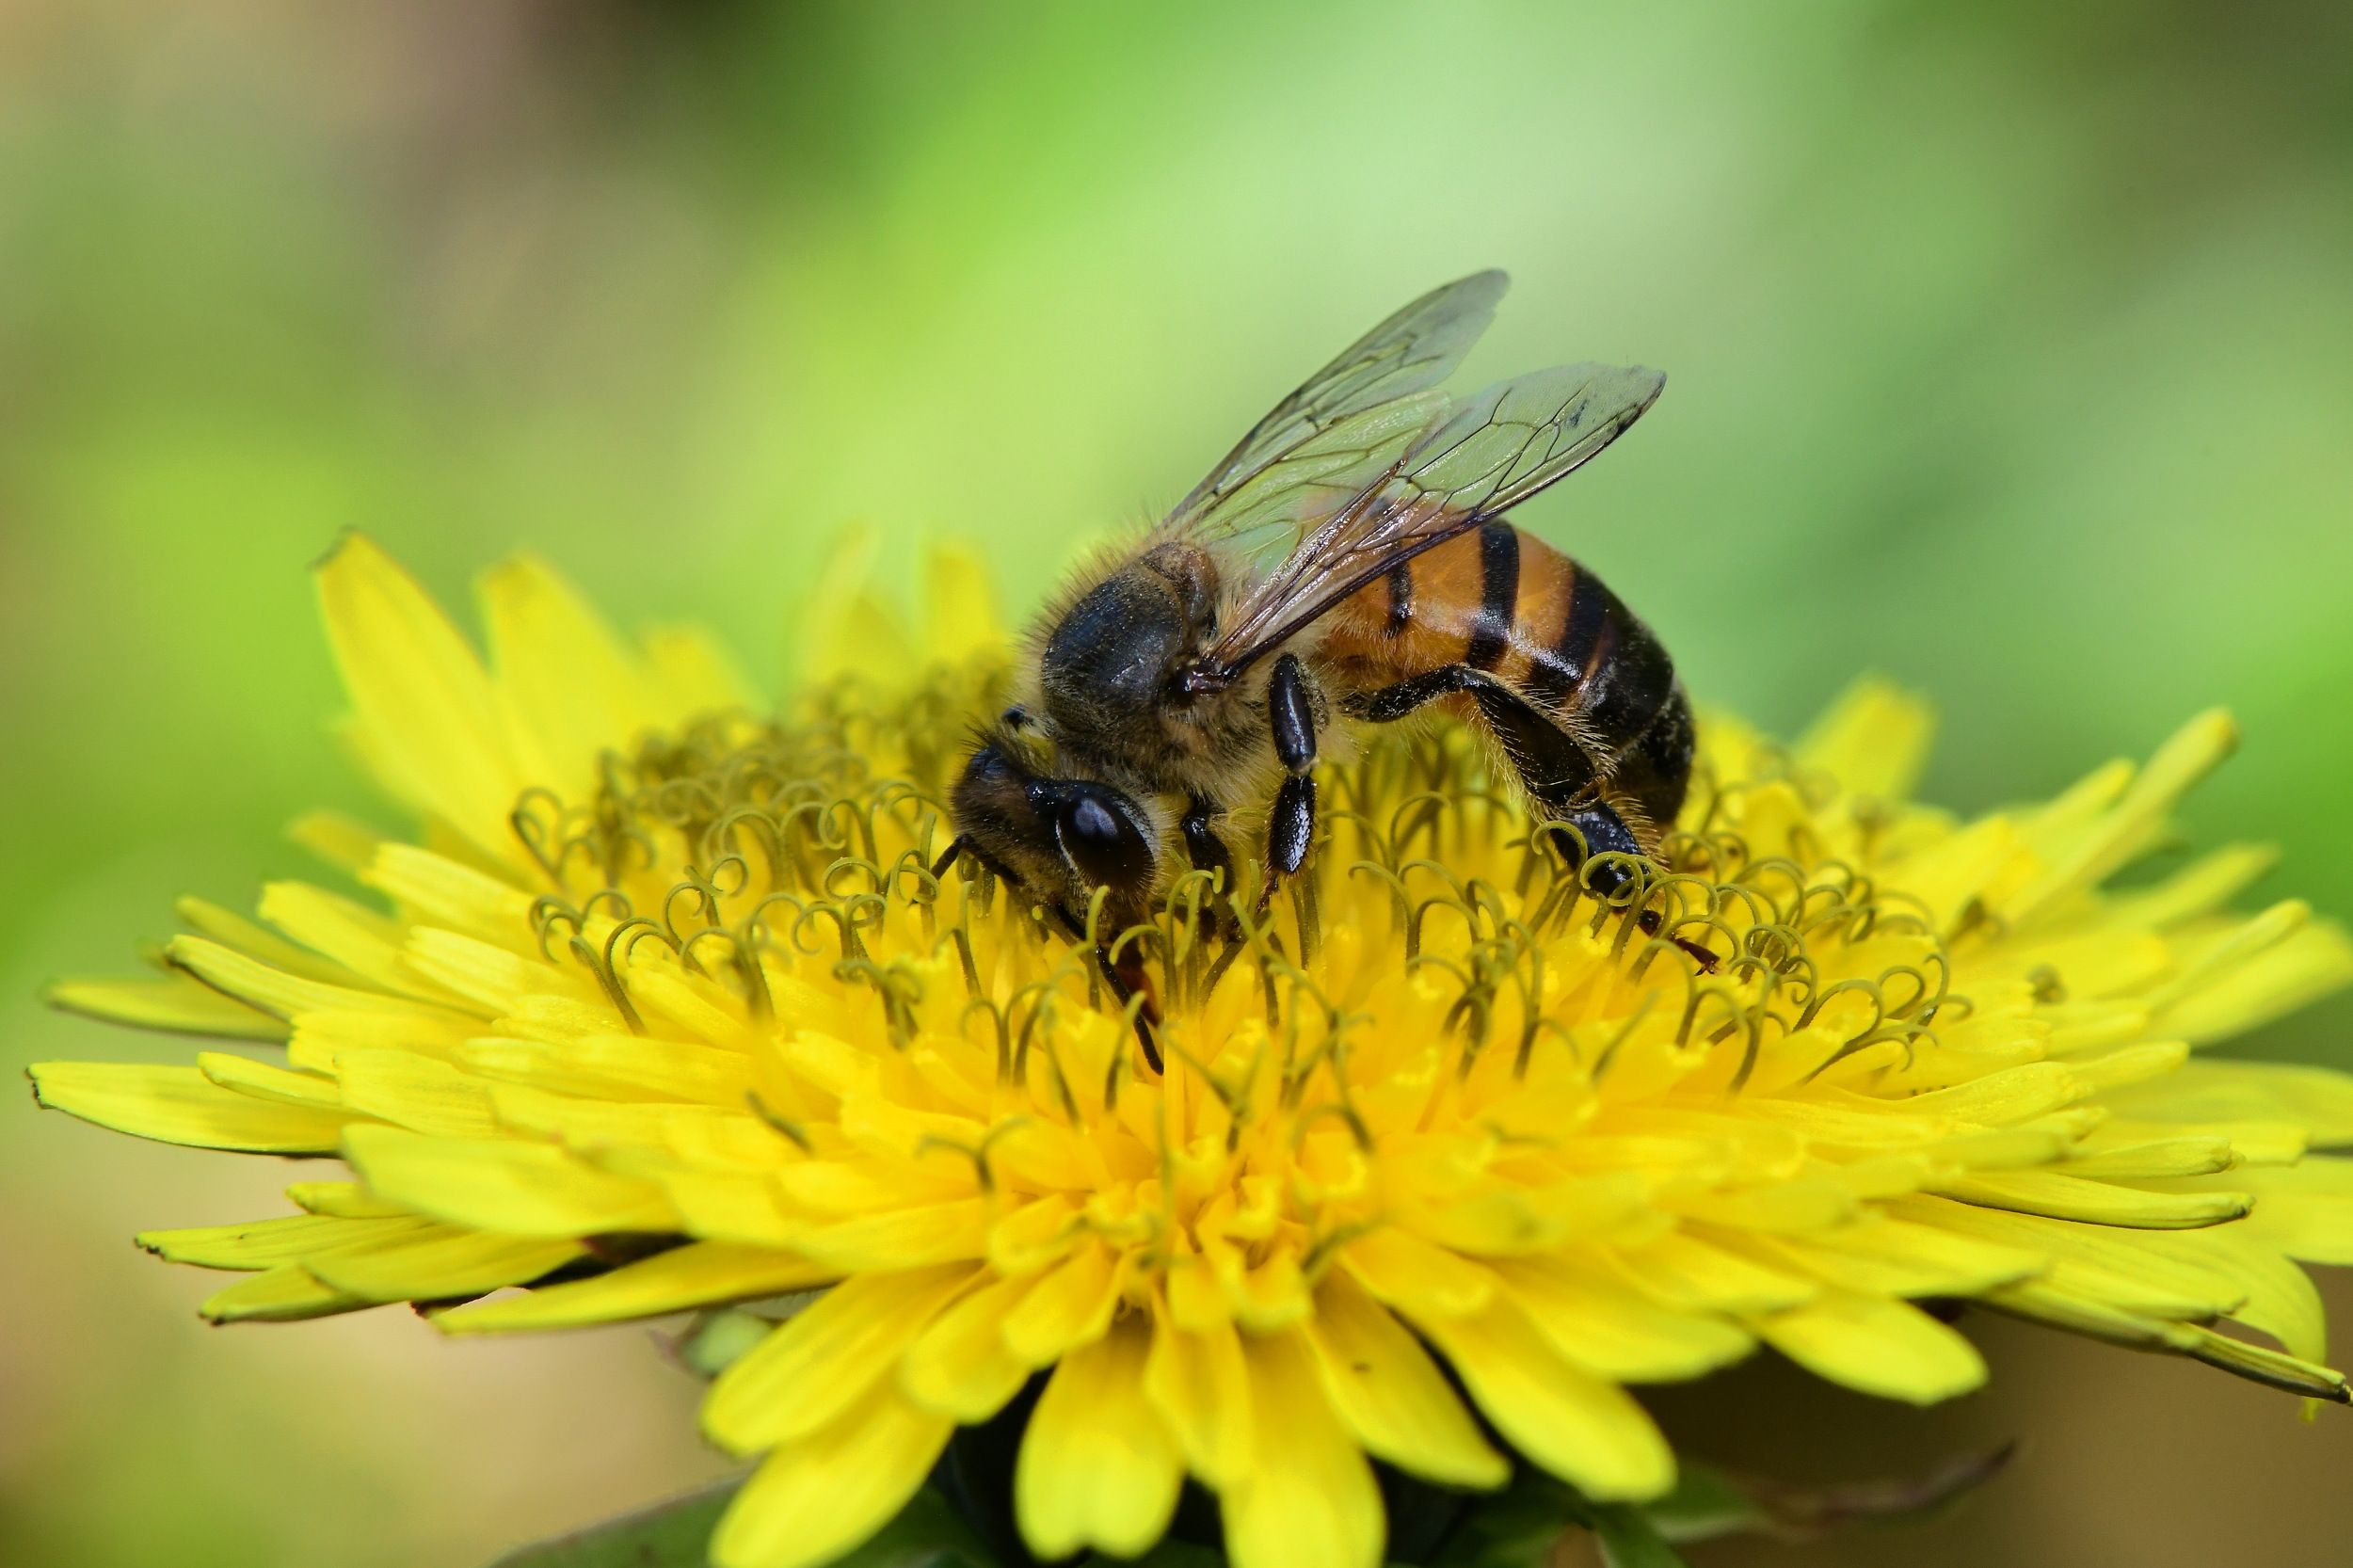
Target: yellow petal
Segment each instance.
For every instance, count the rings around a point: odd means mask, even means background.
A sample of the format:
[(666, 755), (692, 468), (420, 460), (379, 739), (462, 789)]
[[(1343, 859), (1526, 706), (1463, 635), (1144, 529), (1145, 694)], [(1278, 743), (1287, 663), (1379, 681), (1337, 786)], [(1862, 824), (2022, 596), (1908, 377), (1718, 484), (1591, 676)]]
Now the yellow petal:
[(375, 1304), (334, 1290), (296, 1265), (286, 1265), (252, 1275), (208, 1297), (198, 1308), (200, 1315), (214, 1322), (254, 1321), (294, 1321), (356, 1310)]
[(333, 1153), (349, 1118), (344, 1114), (258, 1099), (217, 1086), (194, 1067), (52, 1061), (29, 1067), (39, 1103), (111, 1129), (166, 1143), (244, 1152), (284, 1154)]
[(1529, 1459), (1600, 1501), (1641, 1499), (1665, 1493), (1675, 1480), (1673, 1454), (1646, 1414), (1619, 1387), (1573, 1367), (1542, 1335), (1513, 1302), (1501, 1297), (1476, 1317), (1422, 1320), (1417, 1325), (1435, 1342), (1496, 1428)]
[(1986, 1297), (1987, 1303), (2002, 1310), (2129, 1347), (2175, 1352), (2268, 1386), (2340, 1402), (2349, 1401), (2345, 1380), (2332, 1369), (2192, 1323), (2154, 1320), (2111, 1309), (2076, 1297), (2052, 1284), (2037, 1281), (2006, 1288)]
[(898, 617), (870, 593), (880, 551), (880, 532), (870, 522), (861, 521), (841, 530), (820, 564), (800, 618), (796, 650), (799, 687), (811, 690), (846, 677), (896, 680), (914, 673), (904, 631)]
[(262, 917), (305, 947), (332, 958), (346, 973), (346, 984), (353, 979), (388, 991), (414, 993), (425, 988), (401, 960), (404, 934), (398, 922), (341, 896), (306, 883), (284, 881), (265, 885), (259, 906)]
[(738, 1453), (808, 1437), (883, 1384), (889, 1387), (891, 1404), (904, 1405), (893, 1372), (899, 1356), (930, 1321), (977, 1277), (969, 1266), (950, 1266), (887, 1274), (857, 1275), (838, 1286), (779, 1328), (717, 1379), (703, 1408), (704, 1430), (713, 1441)]
[(458, 1064), (479, 1075), (563, 1094), (595, 1097), (655, 1098), (686, 1100), (740, 1110), (750, 1082), (750, 1064), (743, 1055), (712, 1047), (618, 1032), (577, 1035), (561, 1042), (481, 1035), (467, 1040), (457, 1052)]
[(1315, 1314), (1304, 1327), (1329, 1400), (1360, 1443), (1371, 1452), (1407, 1471), (1441, 1484), (1483, 1488), (1499, 1486), (1509, 1478), (1509, 1465), (1485, 1439), (1433, 1362), (1409, 1332), (1344, 1271), (1333, 1271), (1315, 1291)]
[(714, 1568), (812, 1568), (834, 1562), (890, 1521), (920, 1486), (953, 1431), (951, 1420), (917, 1410), (885, 1382), (825, 1425), (774, 1451), (732, 1501), (709, 1547)]
[(2305, 1271), (2257, 1239), (2238, 1235), (2234, 1226), (2140, 1239), (2143, 1245), (2188, 1261), (2229, 1279), (2246, 1299), (2230, 1315), (2239, 1322), (2275, 1338), (2293, 1355), (2315, 1363), (2326, 1358), (2328, 1340), (2326, 1314), (2318, 1290)]
[(2349, 1395), (2343, 1375), (2285, 1353), (2220, 1334), (2194, 1323), (2158, 1320), (2114, 1310), (2078, 1298), (2048, 1283), (2036, 1280), (1990, 1293), (1985, 1302), (2004, 1311), (2054, 1324), (2073, 1332), (2138, 1349), (2171, 1352), (2265, 1384), (2313, 1398), (2346, 1402)]
[(2227, 713), (2216, 709), (2197, 716), (2162, 745), (2110, 808), (2057, 846), (2053, 864), (2032, 886), (2000, 902), (1999, 914), (2017, 926), (2073, 893), (2094, 886), (2148, 847), (2181, 797), (2235, 748), (2238, 730)]
[(475, 868), (415, 845), (387, 841), (368, 865), (360, 880), (428, 922), (495, 942), (503, 940), (518, 953), (537, 952), (530, 922), (531, 896)]
[(2272, 868), (2279, 859), (2277, 850), (2262, 845), (2227, 845), (2210, 852), (2156, 885), (2116, 897), (2111, 910), (2120, 925), (2164, 928), (2219, 909)]
[(678, 1217), (658, 1186), (608, 1173), (551, 1145), (498, 1139), (442, 1139), (379, 1125), (356, 1125), (343, 1141), (346, 1157), (374, 1191), (416, 1210), (461, 1226), (519, 1236), (567, 1237), (629, 1231), (665, 1232), (678, 1228)]
[(1977, 1388), (1984, 1382), (1987, 1368), (1975, 1348), (1958, 1333), (1903, 1302), (1846, 1291), (1828, 1291), (1810, 1304), (1756, 1319), (1753, 1325), (1761, 1338), (1816, 1374), (1869, 1394), (1925, 1405)]
[(285, 1190), (287, 1197), (307, 1212), (339, 1218), (360, 1219), (415, 1217), (406, 1208), (372, 1194), (357, 1181), (296, 1181)]
[(137, 1235), (136, 1244), (169, 1261), (208, 1268), (252, 1271), (297, 1261), (311, 1255), (418, 1232), (430, 1224), (414, 1216), (356, 1220), (303, 1214), (236, 1224), (152, 1231)]
[(186, 896), (175, 901), (175, 911), (196, 933), (273, 968), (334, 986), (360, 984), (360, 978), (339, 961), (276, 935), (237, 912), (200, 898)]
[(1886, 1218), (1878, 1218), (1807, 1238), (1758, 1239), (1751, 1243), (1770, 1258), (1794, 1264), (1833, 1286), (1868, 1294), (1911, 1297), (1969, 1295), (2039, 1274), (2048, 1267), (2048, 1258), (2040, 1254), (1959, 1234), (1951, 1230)]
[(305, 1256), (304, 1267), (324, 1284), (354, 1298), (373, 1302), (441, 1300), (479, 1294), (537, 1279), (586, 1255), (587, 1249), (578, 1241), (496, 1236), (433, 1225), (422, 1234), (416, 1233)]
[(2257, 952), (2236, 958), (2228, 968), (2204, 977), (2198, 986), (2165, 1010), (2165, 1029), (2197, 1044), (2224, 1039), (2251, 1031), (2338, 991), (2353, 980), (2353, 943), (2342, 927), (2324, 921), (2300, 926)]
[(926, 555), (924, 599), (930, 656), (936, 662), (961, 665), (976, 660), (1001, 660), (1005, 648), (1005, 632), (996, 610), (989, 568), (979, 552), (966, 544), (943, 543), (933, 546)]
[(1749, 1334), (1721, 1318), (1672, 1312), (1646, 1303), (1634, 1293), (1548, 1259), (1497, 1265), (1506, 1289), (1528, 1318), (1564, 1357), (1596, 1377), (1621, 1382), (1677, 1381), (1695, 1377), (1744, 1356), (1753, 1345)]
[(298, 1014), (286, 1048), (288, 1064), (311, 1071), (332, 1075), (337, 1062), (346, 1051), (388, 1048), (445, 1061), (453, 1057), (467, 1035), (481, 1026), (456, 1016), (429, 1022), (403, 1015), (329, 1010)]
[(361, 1049), (339, 1052), (336, 1059), (337, 1081), (344, 1106), (403, 1128), (432, 1135), (462, 1138), (489, 1136), (498, 1129), (488, 1086), (449, 1064), (412, 1050)]
[(1851, 794), (1897, 801), (1909, 794), (1926, 760), (1935, 728), (1934, 712), (1924, 699), (1883, 680), (1868, 678), (1855, 681), (1794, 747), (1801, 766), (1828, 774)]
[(342, 986), (292, 974), (210, 939), (184, 935), (171, 939), (166, 950), (170, 962), (228, 995), (281, 1018), (292, 1019), (303, 1014), (328, 1011), (386, 1014), (435, 1023), (460, 1016), (453, 1010), (369, 989)]
[(2181, 1325), (2185, 1342), (2176, 1347), (2193, 1359), (2272, 1387), (2338, 1403), (2353, 1402), (2345, 1375), (2292, 1355), (2196, 1325)]
[(990, 1205), (981, 1198), (914, 1207), (807, 1228), (795, 1241), (802, 1251), (846, 1272), (865, 1269), (898, 1268), (979, 1258), (985, 1253)]
[(295, 1071), (229, 1052), (204, 1051), (197, 1054), (196, 1065), (208, 1080), (249, 1097), (331, 1113), (344, 1110), (338, 1086), (332, 1079), (310, 1072)]
[(828, 1283), (833, 1276), (787, 1252), (707, 1241), (692, 1243), (652, 1256), (595, 1277), (539, 1288), (527, 1294), (472, 1304), (435, 1314), (435, 1326), (453, 1334), (530, 1331), (582, 1326), (656, 1316), (687, 1309), (784, 1294)]
[(1613, 1250), (1611, 1259), (1629, 1282), (1645, 1294), (1668, 1305), (1735, 1314), (1774, 1310), (1801, 1304), (1818, 1294), (1818, 1285), (1801, 1274), (1769, 1266), (1684, 1232), (1673, 1232), (1638, 1248)]
[[(656, 1168), (650, 1173), (680, 1213), (689, 1233), (702, 1238), (801, 1253), (807, 1226), (776, 1201), (774, 1186), (764, 1172), (662, 1169), (664, 1157), (655, 1153)], [(828, 1278), (850, 1272), (826, 1263)], [(595, 1148), (593, 1141), (581, 1146)]]
[(1144, 1373), (1145, 1392), (1177, 1440), (1191, 1469), (1212, 1486), (1222, 1490), (1239, 1482), (1248, 1466), (1252, 1442), (1251, 1392), (1240, 1336), (1229, 1319), (1211, 1319), (1196, 1329), (1180, 1326), (1170, 1310), (1156, 1306), (1155, 1333)]
[(2246, 1215), (2253, 1200), (2244, 1192), (2158, 1192), (2109, 1181), (2091, 1180), (2047, 1171), (2019, 1171), (1978, 1175), (1937, 1187), (1941, 1194), (1981, 1206), (2103, 1224), (2156, 1229), (2186, 1228), (2224, 1223)]
[(1174, 1512), (1183, 1476), (1176, 1445), (1144, 1395), (1143, 1381), (1151, 1331), (1141, 1313), (1121, 1317), (1102, 1337), (1074, 1350), (1057, 1366), (1023, 1435), (1016, 1470), (1015, 1494), (1020, 1533), (1033, 1553), (1050, 1561), (1091, 1546), (1120, 1559), (1139, 1556), (1160, 1539)]
[(1028, 1279), (1000, 1279), (957, 1302), (937, 1316), (908, 1349), (900, 1368), (903, 1391), (918, 1405), (968, 1425), (984, 1420), (1005, 1405), (1028, 1380), (1032, 1368), (1006, 1345), (1002, 1329), (1007, 1313), (1029, 1292)]
[(54, 983), (43, 995), (50, 1005), (85, 1016), (138, 1029), (187, 1034), (267, 1041), (283, 1040), (288, 1031), (284, 1020), (260, 1011), (199, 982), (187, 974), (176, 972), (163, 979), (136, 981), (73, 980)]
[(765, 706), (758, 693), (740, 672), (728, 651), (700, 628), (657, 628), (642, 639), (655, 682), (657, 700), (673, 725), (681, 725), (698, 716), (728, 712), (758, 712)]
[(1694, 1222), (1734, 1230), (1753, 1230), (1773, 1233), (1810, 1232), (1846, 1221), (1858, 1211), (1857, 1194), (1834, 1180), (1796, 1179), (1776, 1184), (1734, 1191), (1707, 1191), (1660, 1196), (1660, 1205)]
[(288, 835), (293, 841), (328, 864), (354, 875), (363, 871), (387, 840), (382, 833), (343, 813), (326, 810), (305, 812), (289, 826)]
[(594, 779), (597, 760), (604, 750), (626, 750), (658, 720), (648, 683), (634, 657), (570, 584), (536, 557), (521, 556), (506, 561), (482, 576), (479, 591), (500, 706), (508, 733), (530, 736), (534, 778), (568, 799), (581, 798)]
[(1118, 1299), (1116, 1272), (1108, 1249), (1092, 1240), (1077, 1249), (1065, 1261), (1039, 1279), (1004, 1320), (1003, 1335), (1008, 1350), (1032, 1368), (1048, 1365), (1074, 1347), (1098, 1336), (1107, 1329)]
[(361, 752), (384, 774), (381, 782), (401, 802), (443, 820), (480, 850), (502, 861), (518, 857), (507, 816), (530, 780), (519, 766), (489, 680), (475, 654), (421, 587), (371, 540), (349, 535), (318, 568), (318, 589), (332, 652), (351, 701)]
[(2245, 1293), (2211, 1269), (2195, 1267), (2180, 1260), (2185, 1255), (2149, 1245), (2176, 1236), (2190, 1238), (2216, 1232), (2153, 1233), (1980, 1208), (1932, 1196), (1913, 1196), (1891, 1202), (1888, 1209), (1922, 1225), (2039, 1253), (2050, 1261), (2041, 1280), (2064, 1292), (2127, 1312), (2168, 1318), (2211, 1317), (2230, 1312), (2241, 1304)]
[(1374, 1296), (1417, 1319), (1472, 1314), (1483, 1309), (1495, 1292), (1495, 1276), (1491, 1271), (1410, 1233), (1386, 1226), (1352, 1240), (1340, 1255), (1345, 1265)]
[(2265, 1240), (2291, 1257), (2309, 1263), (2353, 1265), (2353, 1159), (2315, 1156), (2287, 1167), (2244, 1168), (2217, 1176), (2151, 1182), (2150, 1187), (2211, 1197), (2217, 1188), (2242, 1189), (2253, 1196), (2253, 1210), (2234, 1227), (2247, 1237)]
[(404, 953), (417, 974), (456, 995), (459, 1008), (485, 1016), (517, 1014), (550, 996), (593, 1003), (601, 998), (597, 982), (581, 968), (565, 968), (521, 954), (498, 942), (433, 927), (413, 931)]
[(2238, 1122), (2284, 1122), (2301, 1128), (2314, 1146), (2353, 1144), (2353, 1075), (2327, 1067), (2235, 1061), (2191, 1061), (2170, 1075), (2108, 1091), (2101, 1101), (2125, 1115), (2151, 1121), (2190, 1124)]
[(1255, 1445), (1251, 1469), (1221, 1494), (1226, 1546), (1235, 1568), (1373, 1568), (1381, 1561), (1385, 1522), (1370, 1465), (1324, 1396), (1312, 1358), (1297, 1330), (1244, 1339), (1257, 1428), (1268, 1440)]

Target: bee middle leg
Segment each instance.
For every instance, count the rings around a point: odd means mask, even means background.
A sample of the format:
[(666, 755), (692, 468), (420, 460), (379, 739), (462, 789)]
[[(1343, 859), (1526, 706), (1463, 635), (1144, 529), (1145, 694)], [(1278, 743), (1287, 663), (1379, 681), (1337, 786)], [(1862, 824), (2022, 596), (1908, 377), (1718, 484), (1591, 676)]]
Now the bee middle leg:
[(1276, 661), (1268, 688), (1270, 719), (1276, 753), (1288, 772), (1270, 812), (1266, 872), (1257, 903), (1257, 915), (1263, 917), (1281, 880), (1297, 872), (1305, 860), (1314, 835), (1317, 791), (1311, 769), (1317, 753), (1316, 706), (1304, 669), (1295, 656), (1287, 653)]

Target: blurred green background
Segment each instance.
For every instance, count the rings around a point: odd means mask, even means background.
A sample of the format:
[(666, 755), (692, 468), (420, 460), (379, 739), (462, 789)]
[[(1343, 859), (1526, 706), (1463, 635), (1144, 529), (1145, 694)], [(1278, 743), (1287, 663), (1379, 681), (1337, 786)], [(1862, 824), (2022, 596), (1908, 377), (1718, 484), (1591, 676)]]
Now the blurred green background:
[[(233, 901), (301, 863), (280, 825), (310, 804), (365, 805), (325, 734), (335, 701), (303, 568), (345, 526), (374, 531), (450, 599), (500, 552), (536, 548), (628, 619), (702, 617), (779, 679), (823, 540), (848, 520), (874, 521), (896, 560), (933, 529), (988, 540), (1016, 608), (1039, 595), (1076, 537), (1162, 507), (1301, 374), (1422, 288), (1489, 264), (1518, 279), (1472, 380), (1577, 357), (1644, 360), (1673, 373), (1666, 400), (1620, 449), (1522, 516), (1588, 558), (1660, 629), (1696, 690), (1786, 730), (1865, 666), (1933, 693), (1947, 719), (1930, 792), (1965, 808), (2046, 791), (2220, 701), (2246, 721), (2246, 750), (2187, 813), (2192, 835), (2277, 840), (2289, 864), (2267, 887), (2351, 915), (2353, 582), (2353, 12), (2341, 4), (1601, 6), (649, 6), (17, 0), (0, 8), (0, 997), (7, 1056), (173, 1057), (178, 1048), (43, 1014), (33, 994), (53, 974), (119, 968), (184, 888)], [(288, 1168), (134, 1144), (19, 1106), (0, 1132), (0, 1560), (77, 1565), (472, 1564), (715, 1471), (692, 1439), (691, 1390), (637, 1333), (450, 1346), (397, 1310), (299, 1327), (203, 1331), (191, 1312), (208, 1281), (136, 1257), (132, 1231), (269, 1213)], [(1766, 1365), (1658, 1401), (1705, 1450), (1802, 1477), (1883, 1473), (2023, 1432), (2027, 1459), (1959, 1517), (1915, 1537), (1700, 1554), (1702, 1564), (2336, 1561), (2353, 1424), (2211, 1373), (1993, 1324), (1995, 1390), (1928, 1415), (1831, 1395)], [(2343, 1000), (2272, 1030), (2265, 1052), (2347, 1061)]]

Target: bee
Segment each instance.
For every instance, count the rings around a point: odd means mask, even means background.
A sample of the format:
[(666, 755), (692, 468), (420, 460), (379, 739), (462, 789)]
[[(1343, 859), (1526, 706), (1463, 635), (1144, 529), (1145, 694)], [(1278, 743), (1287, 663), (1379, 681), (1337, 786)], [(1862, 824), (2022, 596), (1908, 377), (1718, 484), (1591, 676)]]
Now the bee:
[(1654, 855), (1683, 803), (1693, 761), (1691, 711), (1669, 656), (1653, 632), (1591, 571), (1504, 519), (1510, 511), (1597, 456), (1653, 405), (1665, 380), (1657, 371), (1583, 363), (1522, 375), (1462, 398), (1437, 389), (1489, 324), (1508, 280), (1490, 270), (1438, 288), (1389, 317), (1275, 406), (1159, 525), (1080, 572), (1032, 630), (1015, 702), (979, 734), (950, 796), (955, 836), (936, 872), (968, 855), (1019, 888), (1096, 954), (1121, 1001), (1144, 992), (1137, 1031), (1157, 1070), (1147, 982), (1134, 946), (1102, 942), (1144, 919), (1156, 896), (1186, 867), (1219, 872), (1233, 896), (1237, 825), (1264, 824), (1257, 912), (1305, 863), (1316, 835), (1318, 760), (1347, 756), (1353, 730), (1436, 709), (1483, 730), (1538, 816), (1570, 856)]

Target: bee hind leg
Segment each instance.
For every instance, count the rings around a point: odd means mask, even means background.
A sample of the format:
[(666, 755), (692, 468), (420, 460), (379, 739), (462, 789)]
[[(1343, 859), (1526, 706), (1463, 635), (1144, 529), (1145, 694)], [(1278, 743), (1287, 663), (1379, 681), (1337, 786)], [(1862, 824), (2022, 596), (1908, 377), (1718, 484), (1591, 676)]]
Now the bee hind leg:
[[(1641, 856), (1640, 841), (1617, 812), (1607, 804), (1593, 803), (1560, 812), (1559, 820), (1575, 832), (1574, 836), (1558, 826), (1552, 829), (1552, 843), (1578, 869), (1597, 856), (1608, 855)], [(1595, 864), (1584, 874), (1588, 888), (1606, 899), (1625, 888), (1637, 873), (1624, 864)]]
[[(1607, 854), (1641, 855), (1640, 844), (1618, 813), (1606, 804), (1597, 804), (1566, 813), (1563, 820), (1583, 838), (1587, 857)], [(1595, 865), (1587, 876), (1587, 886), (1603, 900), (1609, 900), (1625, 888), (1636, 873), (1623, 864)], [(1680, 936), (1667, 938), (1698, 964), (1703, 972), (1715, 973), (1721, 957), (1704, 945)], [(1642, 907), (1635, 917), (1637, 925), (1647, 936), (1659, 936), (1663, 917), (1657, 908)], [(1562, 851), (1575, 858), (1575, 845), (1562, 842)], [(1557, 842), (1569, 835), (1557, 833)]]

